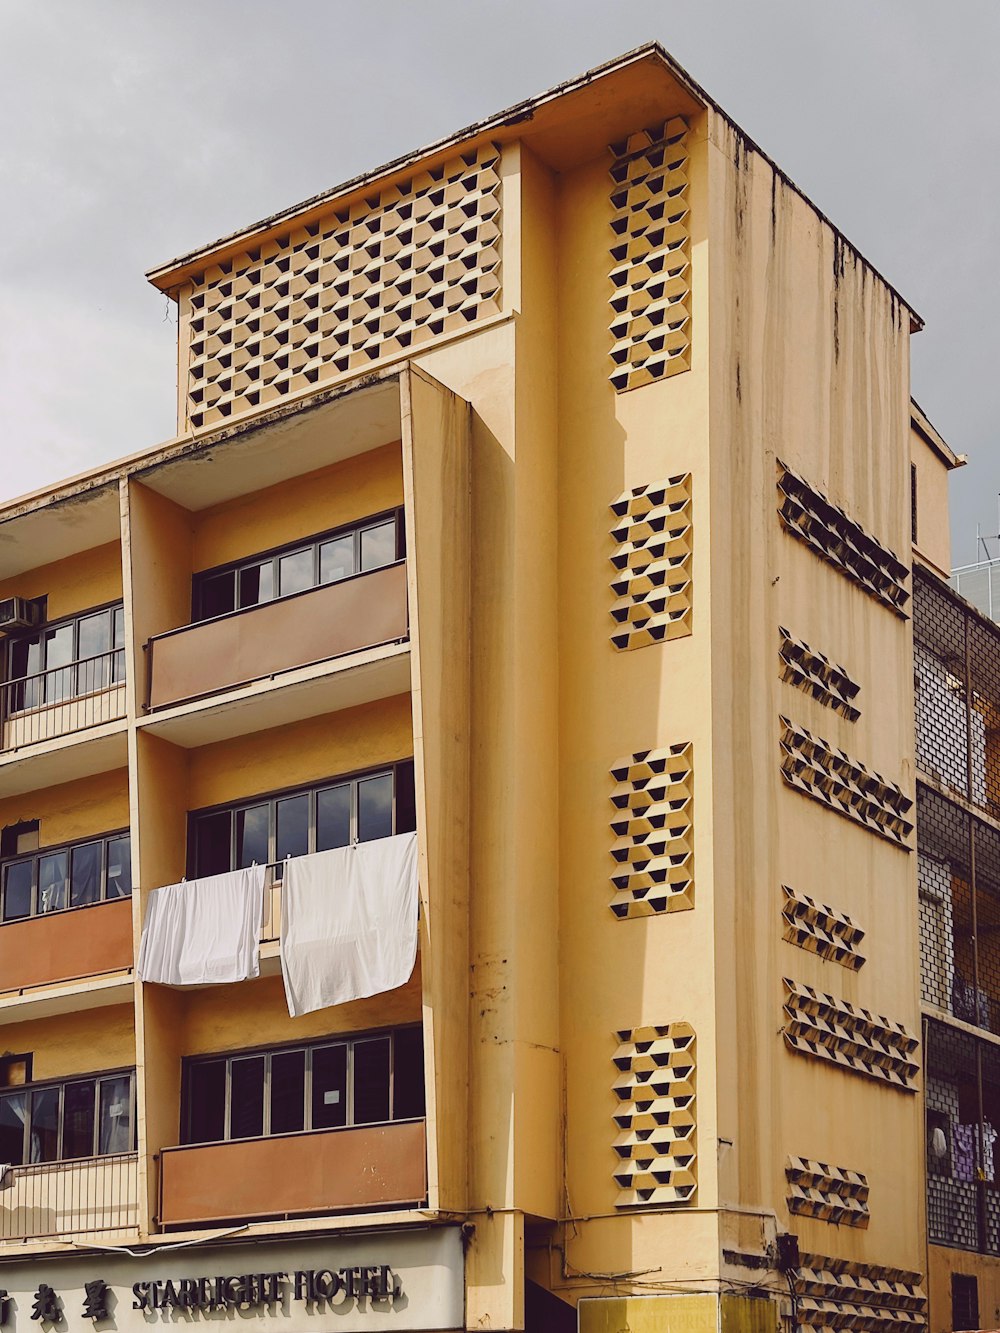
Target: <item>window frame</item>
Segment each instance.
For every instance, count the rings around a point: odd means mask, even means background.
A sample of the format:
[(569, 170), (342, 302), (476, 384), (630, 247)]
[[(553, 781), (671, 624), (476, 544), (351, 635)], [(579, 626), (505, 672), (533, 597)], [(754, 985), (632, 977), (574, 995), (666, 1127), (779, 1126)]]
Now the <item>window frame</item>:
[[(404, 507), (395, 506), (367, 517), (247, 555), (236, 560), (195, 572), (192, 576), (191, 624), (209, 623), (249, 611), (258, 606), (284, 600), (339, 582), (344, 582), (373, 571), (360, 568), (361, 533), (393, 519), (395, 525), (395, 554), (393, 560), (377, 568), (387, 568), (406, 559)], [(324, 584), (320, 579), (320, 549), (325, 543), (353, 534), (355, 566), (353, 573)], [(272, 569), (272, 587), (279, 590), (266, 601), (259, 601), (243, 607), (239, 606), (239, 577), (241, 572), (269, 563)], [(282, 558), (311, 549), (313, 568), (313, 582), (308, 587), (281, 594), (279, 563)], [(233, 575), (234, 609), (214, 615), (202, 615), (203, 591), (208, 581), (229, 573)]]
[[(108, 902), (131, 901), (132, 889), (127, 897), (108, 897), (109, 843), (125, 838), (129, 838), (130, 887), (132, 863), (130, 827), (121, 829), (80, 838), (70, 842), (38, 847), (29, 852), (0, 859), (0, 927), (61, 915), (67, 912), (86, 910)], [(69, 896), (72, 891), (72, 853), (76, 848), (96, 843), (101, 845), (101, 866), (99, 874), (100, 896), (95, 902), (74, 905), (69, 900), (65, 907), (44, 911), (39, 910), (40, 879), (38, 862), (45, 857), (66, 852), (70, 881)], [(7, 917), (7, 882), (9, 869), (13, 864), (32, 863), (31, 899), (29, 912), (23, 916)]]
[(307, 839), (311, 854), (316, 850), (317, 820), (317, 797), (320, 792), (350, 783), (352, 787), (351, 812), (351, 845), (355, 842), (358, 829), (358, 806), (357, 789), (360, 783), (369, 778), (391, 775), (393, 780), (391, 807), (392, 836), (396, 833), (398, 800), (398, 774), (400, 769), (414, 764), (414, 756), (406, 756), (386, 764), (334, 775), (308, 783), (251, 795), (240, 800), (192, 810), (188, 814), (186, 867), (188, 879), (204, 878), (198, 863), (198, 821), (210, 816), (229, 813), (230, 872), (236, 867), (236, 817), (240, 812), (268, 804), (268, 860), (264, 864), (275, 872), (274, 879), (279, 880), (282, 861), (276, 860), (277, 844), (277, 805), (281, 800), (308, 793), (309, 803)]
[[(5, 636), (3, 655), (4, 682), (7, 686), (6, 705), (12, 715), (41, 708), (52, 707), (125, 685), (126, 677), (124, 600), (119, 598), (52, 620), (47, 620), (35, 627)], [(79, 651), (80, 623), (105, 612), (109, 613), (110, 647), (106, 652), (95, 657), (80, 658)], [(71, 661), (50, 668), (46, 664), (46, 635), (67, 625), (73, 626), (73, 644)], [(38, 670), (20, 675), (12, 675), (12, 657), (17, 646), (37, 638), (40, 642), (40, 666)], [(108, 682), (95, 688), (80, 688), (80, 665), (92, 661), (103, 656), (109, 658)], [(38, 699), (30, 703), (23, 701), (16, 707), (12, 704), (12, 686), (37, 679), (43, 682)], [(64, 671), (73, 684), (67, 693), (50, 699), (45, 681), (49, 672)], [(115, 622), (117, 612), (121, 615), (123, 641), (120, 648), (115, 643)]]
[[(401, 1032), (420, 1032), (423, 1053), (423, 1025), (420, 1021), (373, 1029), (328, 1035), (290, 1044), (258, 1046), (187, 1057), (182, 1059), (181, 1102), (181, 1147), (198, 1147), (221, 1143), (244, 1143), (263, 1138), (274, 1139), (399, 1123), (410, 1122), (426, 1118), (426, 1086), (423, 1087), (424, 1115), (417, 1117), (398, 1117), (394, 1116), (395, 1098), (396, 1035)], [(388, 1037), (390, 1042), (388, 1089), (389, 1101), (389, 1119), (376, 1121), (355, 1121), (355, 1049), (358, 1045)], [(313, 1104), (313, 1052), (339, 1046), (347, 1047), (345, 1078), (345, 1123), (341, 1126), (313, 1128), (312, 1124)], [(273, 1056), (305, 1052), (303, 1084), (303, 1129), (270, 1133), (271, 1105), (271, 1064)], [(191, 1136), (192, 1120), (192, 1069), (225, 1060), (225, 1103), (223, 1119), (224, 1137), (218, 1140), (194, 1141)], [(263, 1134), (237, 1138), (231, 1137), (232, 1066), (234, 1061), (264, 1056), (262, 1092), (263, 1108)], [(421, 1062), (421, 1078), (423, 1083), (424, 1066)]]
[[(26, 1112), (23, 1128), (21, 1162), (10, 1164), (15, 1168), (52, 1166), (57, 1163), (86, 1161), (96, 1158), (120, 1156), (137, 1152), (137, 1094), (135, 1065), (118, 1068), (80, 1074), (57, 1079), (31, 1081), (12, 1087), (0, 1089), (0, 1100), (17, 1096), (27, 1096)], [(129, 1079), (129, 1117), (131, 1146), (124, 1152), (100, 1152), (100, 1113), (102, 1085), (109, 1080), (125, 1078)], [(94, 1083), (94, 1100), (92, 1152), (86, 1155), (69, 1158), (63, 1156), (65, 1144), (65, 1099), (67, 1087), (88, 1082)], [(31, 1111), (35, 1093), (58, 1089), (58, 1155), (46, 1161), (34, 1162), (30, 1160)]]

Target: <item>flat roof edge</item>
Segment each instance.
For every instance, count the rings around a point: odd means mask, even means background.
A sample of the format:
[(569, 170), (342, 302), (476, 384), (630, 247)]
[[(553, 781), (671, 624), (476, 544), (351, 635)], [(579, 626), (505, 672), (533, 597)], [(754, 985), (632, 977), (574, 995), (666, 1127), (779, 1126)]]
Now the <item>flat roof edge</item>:
[(931, 422), (917, 401), (911, 397), (911, 423), (925, 441), (947, 466), (951, 470), (967, 465), (967, 455), (960, 455), (954, 452)]

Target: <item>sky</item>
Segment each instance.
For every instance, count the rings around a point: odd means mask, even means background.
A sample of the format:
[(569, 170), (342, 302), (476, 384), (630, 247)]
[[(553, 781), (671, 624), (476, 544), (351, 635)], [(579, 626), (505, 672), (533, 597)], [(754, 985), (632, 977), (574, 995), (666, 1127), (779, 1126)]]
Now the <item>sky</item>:
[(293, 0), (0, 0), (0, 195), (5, 219), (0, 239), (0, 501), (168, 439), (175, 431), (176, 360), (174, 306), (145, 282), (145, 270), (500, 110), (651, 39), (657, 39), (843, 231), (924, 318), (927, 328), (912, 340), (912, 393), (956, 452), (970, 457), (951, 482), (954, 563), (975, 560), (977, 524), (991, 538), (999, 532), (1000, 432), (994, 425), (991, 389), (1000, 370), (997, 258), (1000, 253), (1000, 3), (987, 0), (644, 0)]

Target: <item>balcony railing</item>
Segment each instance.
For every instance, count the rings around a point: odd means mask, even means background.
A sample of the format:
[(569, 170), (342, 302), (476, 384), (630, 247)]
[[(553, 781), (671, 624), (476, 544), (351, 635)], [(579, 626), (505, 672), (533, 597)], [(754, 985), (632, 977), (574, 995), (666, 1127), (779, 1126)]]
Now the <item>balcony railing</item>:
[(133, 965), (132, 902), (129, 897), (26, 918), (0, 925), (0, 994), (129, 969)]
[(5, 682), (0, 688), (0, 717), (2, 721), (2, 749), (11, 750), (122, 718), (125, 714), (125, 666), (123, 649), (115, 649), (92, 657)]
[(8, 1241), (92, 1233), (134, 1230), (138, 1225), (138, 1175), (137, 1154), (131, 1153), (61, 1162), (10, 1167), (0, 1187), (0, 1240)]
[(425, 1122), (421, 1119), (167, 1149), (160, 1151), (160, 1223), (164, 1228), (251, 1219), (296, 1217), (381, 1208), (396, 1208), (422, 1205), (427, 1192)]
[(408, 633), (405, 562), (400, 562), (152, 637), (147, 645), (147, 706), (153, 710), (211, 694), (367, 648), (404, 639)]

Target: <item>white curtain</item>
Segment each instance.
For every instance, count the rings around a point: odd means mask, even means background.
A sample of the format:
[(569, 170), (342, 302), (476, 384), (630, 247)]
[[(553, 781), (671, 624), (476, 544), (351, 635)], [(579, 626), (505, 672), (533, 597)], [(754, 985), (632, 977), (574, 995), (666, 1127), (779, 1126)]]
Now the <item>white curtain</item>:
[(264, 899), (265, 866), (255, 867), (156, 889), (150, 893), (142, 933), (137, 972), (143, 981), (178, 986), (237, 982), (259, 975), (259, 941)]

